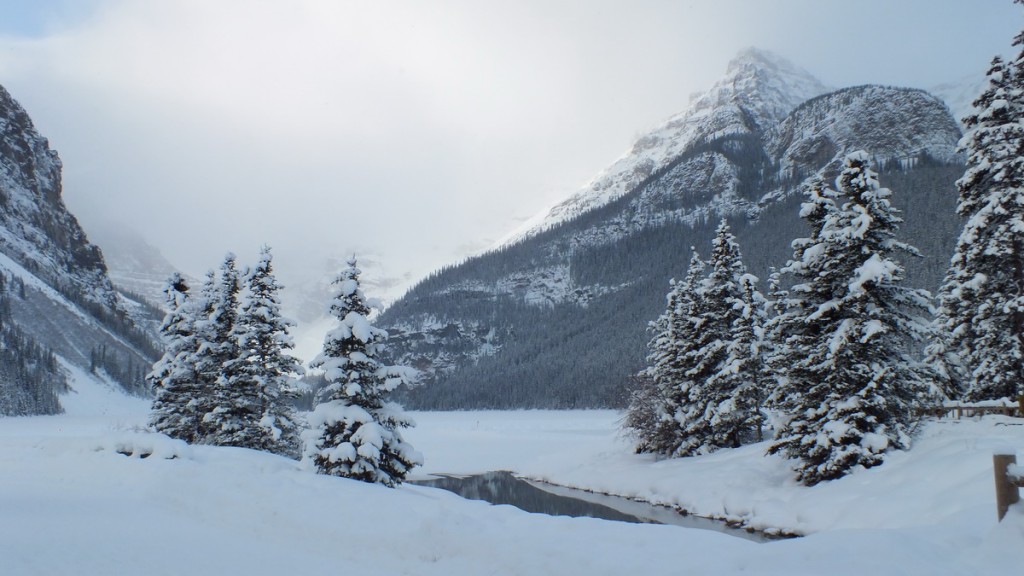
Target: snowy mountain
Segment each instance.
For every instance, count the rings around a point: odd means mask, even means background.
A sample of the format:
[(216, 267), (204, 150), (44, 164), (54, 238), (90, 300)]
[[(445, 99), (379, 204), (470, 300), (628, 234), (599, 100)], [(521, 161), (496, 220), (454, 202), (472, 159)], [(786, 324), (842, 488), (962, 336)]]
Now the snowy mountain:
[(646, 325), (662, 311), (669, 278), (682, 276), (693, 245), (706, 254), (717, 220), (728, 217), (752, 272), (765, 278), (769, 267), (786, 264), (792, 239), (806, 234), (798, 217), (801, 184), (813, 176), (835, 177), (839, 160), (848, 152), (863, 148), (872, 155), (883, 185), (894, 189), (894, 202), (906, 212), (902, 236), (920, 247), (925, 257), (907, 263), (909, 280), (920, 287), (935, 288), (947, 263), (959, 225), (953, 215), (956, 180), (963, 168), (955, 152), (961, 129), (941, 100), (922, 90), (865, 85), (826, 93), (820, 82), (787, 62), (761, 50), (743, 51), (711, 90), (694, 98), (689, 109), (639, 139), (634, 148), (586, 187), (491, 252), (431, 276), (412, 289), (383, 315), (380, 322), (392, 331), (396, 359), (426, 369), (429, 383), (408, 400), (423, 407), (604, 406), (620, 403), (630, 375), (643, 365), (647, 340)]
[(792, 175), (814, 172), (822, 166), (835, 164), (850, 151), (850, 146), (865, 148), (875, 157), (877, 167), (883, 170), (889, 162), (899, 162), (903, 168), (909, 162), (918, 161), (924, 157), (943, 163), (957, 162), (953, 138), (959, 137), (959, 129), (938, 98), (922, 90), (898, 89), (876, 86), (862, 86), (842, 90), (811, 99), (799, 106), (767, 134), (765, 145), (766, 152), (777, 161), (781, 173)]
[(158, 350), (151, 333), (138, 325), (139, 307), (119, 296), (110, 280), (101, 250), (89, 242), (74, 216), (66, 209), (61, 194), (61, 162), (56, 152), (50, 149), (47, 140), (37, 133), (27, 113), (4, 89), (0, 87), (0, 278), (0, 304), (4, 309), (0, 347), (5, 353), (32, 352), (24, 357), (25, 370), (0, 370), (0, 414), (59, 410), (55, 402), (39, 402), (46, 394), (37, 371), (48, 366), (53, 368), (47, 377), (58, 392), (64, 383), (60, 363), (105, 371), (131, 392), (142, 392), (141, 374)]
[(726, 75), (708, 91), (692, 95), (690, 105), (685, 111), (670, 118), (663, 124), (639, 138), (629, 151), (576, 193), (547, 212), (529, 220), (522, 228), (504, 239), (500, 244), (508, 244), (550, 228), (581, 214), (609, 203), (631, 191), (700, 141), (707, 141), (730, 135), (755, 134), (765, 127), (774, 125), (797, 106), (813, 96), (824, 93), (829, 90), (810, 74), (775, 54), (754, 48), (750, 48), (741, 52), (728, 66)]

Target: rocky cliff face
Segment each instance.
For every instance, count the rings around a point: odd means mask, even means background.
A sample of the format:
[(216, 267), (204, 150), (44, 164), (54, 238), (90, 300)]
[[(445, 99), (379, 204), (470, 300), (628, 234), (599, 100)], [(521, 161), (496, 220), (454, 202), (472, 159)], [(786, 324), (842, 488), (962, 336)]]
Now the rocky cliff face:
[[(61, 182), (61, 160), (35, 129), (27, 113), (4, 89), (0, 87), (0, 273), (3, 277), (0, 300), (7, 313), (2, 316), (3, 329), (15, 330), (30, 348), (39, 348), (52, 355), (54, 366), (67, 364), (104, 371), (131, 392), (142, 393), (141, 375), (158, 349), (151, 335), (137, 325), (131, 314), (131, 307), (114, 290), (101, 251), (89, 241), (75, 218), (63, 204)], [(0, 412), (52, 411), (53, 407), (40, 409), (19, 394), (28, 384), (15, 375), (0, 374)], [(13, 344), (0, 342), (0, 348), (11, 351)], [(6, 402), (16, 395), (20, 398), (17, 403)], [(102, 367), (96, 361), (101, 354), (103, 358)]]
[(116, 297), (99, 249), (89, 242), (74, 216), (65, 208), (61, 194), (61, 162), (56, 152), (49, 148), (48, 141), (36, 132), (27, 112), (0, 86), (0, 251), (27, 268), (50, 285), (78, 294), (87, 301), (106, 307), (116, 306)]
[(906, 164), (918, 161), (925, 156), (942, 163), (956, 162), (955, 145), (960, 135), (959, 125), (950, 114), (943, 101), (925, 91), (877, 86), (861, 86), (841, 90), (811, 99), (799, 106), (765, 134), (765, 152), (778, 164), (781, 176), (814, 173), (824, 166), (835, 165), (853, 148), (868, 149), (881, 169), (891, 162)]
[(587, 186), (494, 251), (425, 280), (380, 318), (395, 333), (397, 358), (424, 367), (433, 381), (411, 400), (430, 407), (511, 406), (589, 406), (615, 404), (628, 376), (644, 363), (647, 323), (662, 311), (669, 278), (683, 274), (691, 245), (706, 252), (713, 227), (720, 218), (730, 218), (752, 272), (761, 275), (787, 261), (791, 239), (806, 234), (798, 217), (800, 184), (813, 175), (833, 178), (843, 155), (861, 148), (873, 155), (883, 183), (894, 189), (896, 203), (906, 209), (903, 237), (921, 248), (927, 257), (908, 264), (913, 282), (928, 288), (936, 286), (956, 235), (954, 182), (961, 169), (955, 148), (961, 132), (944, 103), (925, 91), (868, 85), (829, 92), (805, 72), (770, 54), (754, 50), (741, 53), (714, 88), (694, 98), (689, 109), (640, 139), (632, 150)]

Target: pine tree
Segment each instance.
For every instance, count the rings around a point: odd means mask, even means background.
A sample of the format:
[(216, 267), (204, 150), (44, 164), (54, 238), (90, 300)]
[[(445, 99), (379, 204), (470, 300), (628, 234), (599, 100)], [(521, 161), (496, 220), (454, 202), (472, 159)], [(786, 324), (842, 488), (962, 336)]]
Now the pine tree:
[(238, 321), (241, 282), (234, 255), (229, 253), (222, 264), (219, 280), (206, 289), (210, 291), (209, 318), (200, 324), (201, 343), (196, 355), (196, 370), (209, 393), (200, 402), (204, 404), (201, 442), (214, 445), (248, 447), (255, 443), (253, 436), (260, 429), (259, 422), (262, 418), (255, 381), (246, 378), (244, 367), (245, 362), (240, 345), (241, 331)]
[(681, 425), (676, 418), (686, 400), (686, 391), (690, 386), (682, 360), (686, 344), (696, 337), (694, 323), (701, 304), (697, 292), (697, 285), (704, 274), (705, 264), (694, 248), (686, 275), (682, 281), (670, 281), (671, 289), (666, 296), (667, 306), (662, 315), (650, 324), (650, 328), (654, 335), (649, 343), (648, 367), (637, 376), (639, 386), (633, 393), (625, 425), (638, 440), (635, 450), (639, 453), (652, 453), (670, 456), (675, 455), (684, 442)]
[[(966, 220), (940, 294), (941, 304), (938, 326), (945, 332), (937, 345), (943, 354), (956, 353), (965, 373), (966, 399), (972, 401), (1017, 397), (1024, 393), (1024, 55), (1024, 51), (1008, 66), (997, 56), (988, 71), (989, 85), (974, 103), (976, 112), (963, 119), (968, 131), (962, 141), (967, 155), (967, 170), (957, 183), (959, 191), (958, 214)], [(1014, 40), (1015, 47), (1024, 44), (1023, 33)]]
[[(195, 410), (195, 400), (203, 391), (198, 376), (192, 363), (193, 356), (198, 348), (195, 327), (197, 308), (189, 293), (189, 287), (181, 274), (175, 273), (170, 278), (164, 291), (168, 311), (159, 329), (167, 346), (163, 356), (153, 367), (146, 379), (154, 394), (150, 423), (156, 431), (187, 442), (194, 442), (198, 436), (202, 415)], [(95, 363), (100, 366), (100, 351), (94, 351)]]
[(756, 287), (757, 277), (744, 273), (739, 280), (740, 297), (732, 302), (736, 315), (733, 321), (731, 333), (732, 340), (727, 347), (728, 356), (721, 372), (722, 388), (731, 391), (732, 403), (735, 412), (731, 419), (737, 439), (763, 441), (763, 410), (767, 397), (773, 388), (773, 377), (765, 358), (766, 343), (764, 330), (766, 322), (766, 300)]
[[(923, 364), (928, 371), (932, 389), (931, 395), (938, 401), (944, 400), (956, 400), (962, 398), (966, 392), (965, 386), (968, 379), (959, 354), (951, 345), (949, 335), (944, 324), (945, 319), (941, 315), (941, 311), (932, 323), (930, 341), (924, 350), (925, 356)], [(940, 300), (944, 300), (943, 295), (940, 295)]]
[[(698, 284), (697, 297), (701, 303), (694, 318), (695, 336), (686, 346), (682, 359), (687, 380), (686, 399), (675, 417), (682, 427), (683, 443), (676, 451), (676, 455), (683, 456), (707, 453), (723, 447), (735, 447), (757, 438), (760, 424), (760, 380), (753, 379), (761, 360), (753, 355), (756, 349), (754, 317), (743, 318), (743, 312), (753, 312), (745, 306), (744, 277), (751, 287), (757, 279), (747, 275), (738, 246), (725, 220), (717, 228), (708, 265), (709, 275)], [(751, 308), (761, 295), (754, 296), (754, 291), (750, 294)], [(740, 334), (748, 329), (750, 334)]]
[(261, 417), (258, 422), (258, 428), (246, 430), (247, 447), (293, 457), (300, 456), (299, 418), (288, 402), (295, 395), (290, 384), (293, 377), (303, 372), (299, 361), (286, 352), (295, 346), (287, 330), (295, 324), (282, 318), (278, 293), (281, 289), (273, 273), (272, 258), (269, 247), (263, 247), (258, 262), (247, 278), (248, 298), (242, 306), (238, 322), (240, 328), (242, 361), (240, 365), (241, 374), (236, 384), (255, 390)]
[(634, 429), (639, 441), (637, 452), (652, 452), (675, 457), (702, 454), (724, 447), (733, 447), (760, 438), (761, 404), (767, 388), (760, 354), (762, 298), (755, 288), (756, 278), (747, 274), (735, 239), (724, 219), (716, 231), (706, 279), (701, 277), (705, 268), (698, 255), (694, 253), (685, 281), (674, 285), (667, 297), (668, 305), (664, 314), (652, 325), (655, 335), (650, 344), (650, 367), (641, 375), (652, 384), (636, 393), (626, 425)]
[[(810, 230), (810, 237), (796, 239), (792, 242), (793, 256), (786, 267), (781, 270), (774, 271), (770, 278), (770, 288), (769, 319), (766, 325), (766, 338), (772, 345), (766, 359), (770, 370), (777, 382), (768, 399), (768, 403), (772, 408), (788, 404), (789, 378), (805, 351), (812, 348), (818, 332), (816, 328), (802, 325), (802, 321), (814, 312), (814, 303), (827, 300), (830, 289), (814, 292), (816, 269), (803, 266), (804, 261), (813, 261), (817, 258), (814, 254), (822, 244), (821, 233), (824, 229), (826, 218), (838, 210), (832, 193), (820, 177), (814, 177), (806, 185), (807, 201), (801, 204), (800, 217), (806, 221)], [(784, 286), (790, 276), (794, 279), (794, 285), (788, 289)], [(806, 279), (808, 283), (799, 283), (799, 279)], [(818, 268), (822, 263), (815, 263)]]
[(919, 397), (927, 392), (923, 368), (910, 357), (908, 339), (918, 341), (928, 334), (927, 316), (930, 296), (925, 292), (902, 287), (903, 267), (892, 258), (898, 252), (917, 254), (915, 249), (894, 239), (901, 218), (889, 202), (890, 190), (879, 187), (867, 154), (860, 150), (847, 156), (835, 190), (825, 189), (819, 180), (809, 189), (810, 201), (804, 204), (800, 214), (812, 225), (812, 237), (794, 241), (794, 257), (781, 272), (796, 280), (780, 306), (781, 314), (772, 321), (773, 339), (779, 347), (773, 359), (774, 368), (783, 372), (776, 402), (789, 419), (779, 431), (770, 453), (782, 452), (797, 461), (798, 480), (809, 485), (843, 476), (856, 466), (871, 467), (882, 463), (884, 451), (909, 447), (909, 431)]
[(313, 366), (323, 369), (328, 383), (322, 400), (308, 417), (311, 429), (308, 433), (304, 454), (318, 472), (392, 486), (400, 484), (412, 468), (421, 463), (421, 456), (402, 439), (400, 429), (413, 424), (398, 405), (387, 400), (388, 394), (403, 384), (411, 384), (416, 372), (409, 368), (383, 365), (378, 358), (383, 350), (388, 336), (386, 331), (373, 327), (366, 316), (371, 312), (360, 288), (359, 272), (354, 258), (334, 282), (337, 291), (330, 310), (341, 323), (326, 335), (323, 352), (313, 361)]

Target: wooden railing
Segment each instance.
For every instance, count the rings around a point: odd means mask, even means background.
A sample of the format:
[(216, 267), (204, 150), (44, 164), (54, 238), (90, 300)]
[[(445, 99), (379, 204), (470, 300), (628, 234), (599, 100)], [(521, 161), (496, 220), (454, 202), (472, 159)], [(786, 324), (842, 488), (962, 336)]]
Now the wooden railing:
[(1018, 401), (1017, 405), (1008, 404), (1002, 405), (975, 405), (961, 404), (938, 406), (922, 408), (919, 412), (923, 415), (938, 417), (938, 418), (951, 417), (958, 419), (965, 417), (979, 416), (989, 414), (996, 414), (1019, 417), (1024, 417), (1024, 395)]
[[(994, 454), (993, 459), (997, 512), (999, 522), (1003, 519), (1010, 506), (1020, 501), (1020, 488), (1024, 487), (1024, 467), (1017, 466), (1015, 453), (1008, 452)], [(999, 414), (1009, 416), (1024, 417), (1024, 394), (1018, 400), (1018, 405), (970, 405), (960, 404), (922, 408), (919, 413), (925, 416), (932, 416), (940, 418), (949, 417), (961, 418), (989, 414)]]
[(1024, 470), (1016, 465), (1016, 454), (994, 454), (993, 458), (998, 521), (1002, 521), (1007, 512), (1009, 507), (1020, 500), (1019, 488), (1024, 487)]

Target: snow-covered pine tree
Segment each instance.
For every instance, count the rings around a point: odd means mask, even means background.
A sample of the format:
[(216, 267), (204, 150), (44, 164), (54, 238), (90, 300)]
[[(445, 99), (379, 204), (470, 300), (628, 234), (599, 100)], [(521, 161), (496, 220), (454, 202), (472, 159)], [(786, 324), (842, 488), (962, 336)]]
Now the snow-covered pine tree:
[(298, 458), (301, 453), (299, 434), (300, 421), (289, 401), (293, 396), (291, 383), (294, 377), (302, 373), (301, 363), (286, 352), (295, 346), (287, 330), (294, 324), (282, 317), (278, 293), (281, 288), (274, 277), (270, 248), (265, 246), (261, 250), (258, 263), (247, 276), (248, 296), (242, 306), (238, 321), (242, 339), (241, 344), (242, 361), (239, 368), (241, 372), (238, 382), (256, 391), (260, 415), (259, 428), (247, 431), (251, 441), (246, 447)]
[(745, 320), (743, 316), (761, 297), (752, 293), (749, 308), (744, 301), (744, 279), (752, 287), (757, 278), (748, 275), (737, 243), (724, 218), (716, 231), (708, 264), (708, 276), (698, 283), (696, 292), (700, 305), (693, 318), (694, 336), (684, 346), (680, 360), (685, 369), (686, 386), (685, 399), (675, 417), (681, 426), (683, 441), (674, 455), (684, 456), (708, 453), (722, 447), (736, 447), (759, 436), (761, 380), (757, 377), (761, 358), (754, 356), (757, 349), (753, 316)]
[(740, 297), (732, 303), (737, 314), (733, 321), (731, 336), (727, 349), (728, 356), (720, 373), (721, 385), (724, 390), (731, 390), (733, 414), (730, 419), (734, 424), (737, 441), (763, 440), (763, 411), (766, 399), (774, 387), (774, 379), (765, 359), (766, 343), (764, 329), (767, 320), (766, 313), (767, 304), (765, 298), (756, 288), (757, 277), (744, 273), (739, 280)]
[(154, 396), (151, 410), (150, 423), (156, 431), (190, 443), (196, 441), (202, 416), (194, 410), (196, 397), (206, 392), (200, 385), (198, 376), (192, 363), (192, 358), (198, 347), (195, 326), (196, 302), (190, 297), (188, 284), (180, 274), (176, 273), (171, 276), (164, 290), (167, 312), (160, 328), (166, 347), (164, 355), (154, 366), (146, 378)]
[(865, 151), (848, 154), (835, 191), (826, 189), (819, 182), (810, 188), (810, 201), (804, 204), (800, 214), (812, 225), (812, 237), (794, 241), (794, 257), (781, 272), (795, 280), (781, 306), (781, 314), (771, 322), (778, 349), (772, 366), (784, 372), (775, 400), (788, 417), (769, 453), (783, 452), (799, 462), (796, 469), (799, 480), (808, 485), (841, 477), (857, 466), (869, 467), (881, 464), (885, 450), (907, 448), (914, 410), (927, 390), (922, 367), (910, 357), (908, 339), (920, 341), (928, 332), (929, 294), (902, 286), (903, 267), (893, 258), (897, 252), (916, 254), (916, 249), (893, 238), (901, 219), (889, 202), (890, 190), (880, 188)]
[(202, 338), (196, 357), (196, 369), (202, 381), (209, 386), (209, 395), (202, 400), (205, 405), (201, 442), (214, 445), (248, 447), (255, 445), (262, 429), (258, 423), (263, 417), (255, 382), (246, 378), (244, 367), (245, 362), (240, 345), (241, 330), (238, 321), (241, 282), (234, 255), (229, 253), (222, 264), (219, 280), (212, 289), (209, 318), (201, 323), (198, 331)]
[(733, 447), (760, 437), (760, 411), (765, 382), (759, 349), (762, 297), (754, 289), (755, 278), (747, 274), (735, 239), (724, 219), (716, 231), (706, 279), (705, 266), (695, 251), (685, 280), (675, 284), (667, 296), (668, 308), (651, 326), (655, 334), (649, 345), (651, 366), (640, 375), (650, 381), (650, 386), (635, 395), (626, 422), (639, 440), (636, 450), (677, 457), (706, 453), (722, 447)]
[[(814, 177), (805, 186), (807, 200), (801, 204), (800, 217), (806, 221), (810, 230), (810, 237), (792, 240), (793, 256), (786, 267), (773, 273), (769, 281), (769, 302), (768, 319), (765, 330), (767, 340), (772, 344), (766, 359), (770, 370), (776, 379), (774, 390), (769, 394), (768, 404), (772, 409), (788, 404), (789, 374), (797, 374), (795, 367), (805, 351), (815, 345), (816, 329), (801, 329), (803, 319), (811, 315), (817, 302), (825, 301), (829, 290), (815, 291), (817, 284), (814, 280), (815, 270), (802, 267), (805, 259), (812, 260), (822, 241), (820, 235), (827, 217), (838, 210), (834, 200), (834, 194), (820, 177)], [(793, 284), (791, 288), (786, 286), (787, 282)]]
[(650, 326), (653, 336), (649, 343), (648, 367), (639, 374), (636, 380), (640, 387), (633, 392), (624, 425), (637, 440), (636, 452), (670, 456), (675, 454), (684, 441), (681, 426), (676, 417), (685, 401), (689, 385), (682, 359), (686, 344), (696, 338), (695, 320), (701, 306), (696, 287), (704, 274), (705, 264), (694, 248), (686, 275), (682, 281), (671, 280), (666, 309)]
[[(940, 292), (941, 304), (938, 324), (948, 342), (938, 342), (943, 354), (956, 352), (966, 375), (966, 399), (970, 401), (1006, 398), (1015, 399), (1024, 393), (1024, 56), (1024, 51), (1008, 66), (997, 56), (988, 71), (989, 85), (974, 103), (975, 112), (964, 119), (967, 132), (961, 143), (967, 154), (967, 170), (958, 182), (959, 196), (957, 211), (966, 221)], [(1016, 46), (1024, 44), (1023, 32), (1013, 41)]]
[(417, 373), (411, 368), (384, 365), (378, 358), (384, 348), (388, 335), (386, 331), (372, 326), (367, 317), (370, 311), (360, 287), (359, 272), (354, 257), (334, 282), (337, 291), (331, 306), (331, 312), (341, 323), (326, 335), (323, 350), (312, 365), (323, 369), (328, 385), (323, 391), (322, 400), (308, 417), (311, 429), (305, 434), (304, 457), (309, 460), (318, 472), (392, 486), (399, 485), (414, 466), (421, 464), (422, 458), (401, 436), (400, 429), (414, 424), (396, 403), (386, 400), (390, 393), (402, 384), (411, 385)]

